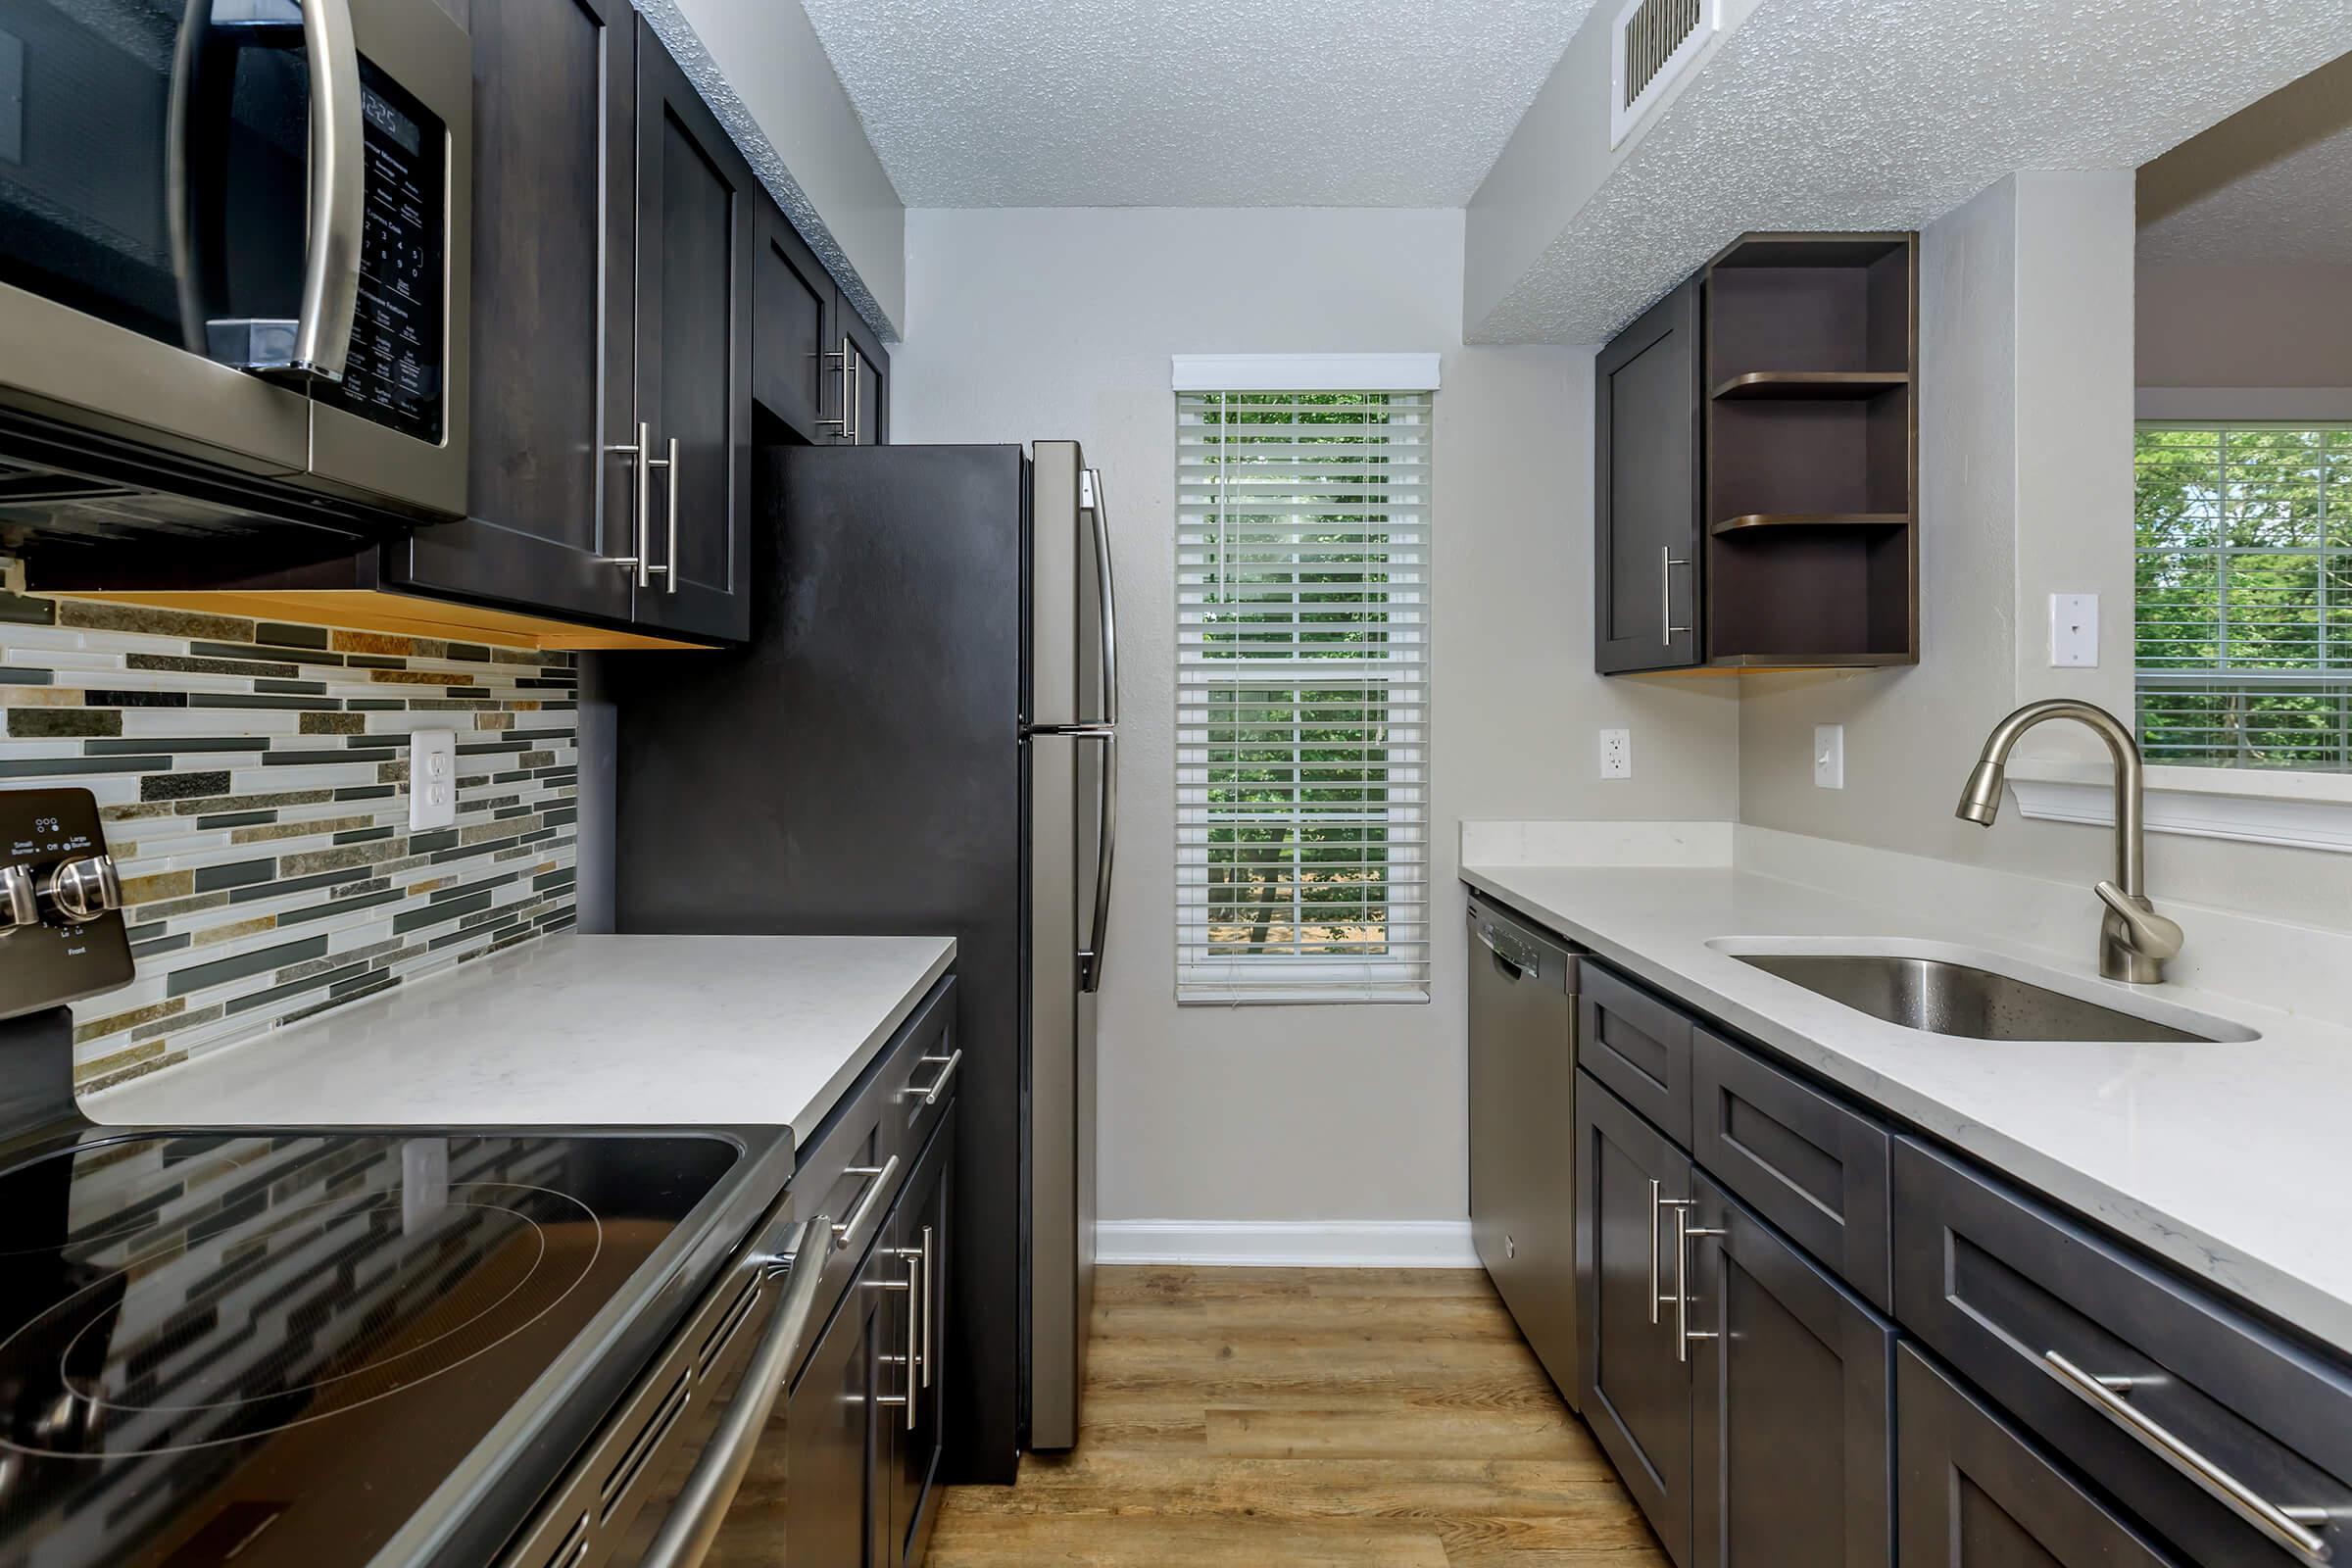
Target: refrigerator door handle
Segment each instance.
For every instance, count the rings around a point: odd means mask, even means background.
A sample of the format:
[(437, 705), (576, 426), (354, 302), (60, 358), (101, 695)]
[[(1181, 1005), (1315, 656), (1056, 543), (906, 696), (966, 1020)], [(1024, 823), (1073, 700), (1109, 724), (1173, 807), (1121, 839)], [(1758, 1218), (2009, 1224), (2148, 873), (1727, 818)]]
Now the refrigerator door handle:
[(1098, 858), (1095, 897), (1087, 945), (1079, 954), (1080, 991), (1085, 995), (1099, 992), (1104, 961), (1117, 831), (1117, 742), (1114, 730), (1082, 737), (1104, 742), (1099, 778)]
[(1117, 641), (1115, 621), (1115, 590), (1102, 479), (1100, 470), (1092, 467), (1082, 470), (1080, 506), (1091, 514), (1094, 534), (1100, 612), (1101, 659), (1102, 685), (1101, 725), (1115, 728), (1118, 716)]

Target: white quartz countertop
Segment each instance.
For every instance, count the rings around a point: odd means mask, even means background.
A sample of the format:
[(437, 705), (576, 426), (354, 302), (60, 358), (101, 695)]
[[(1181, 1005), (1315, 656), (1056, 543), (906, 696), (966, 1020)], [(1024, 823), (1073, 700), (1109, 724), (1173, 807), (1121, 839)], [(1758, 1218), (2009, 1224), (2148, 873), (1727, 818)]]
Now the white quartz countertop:
[(955, 959), (956, 943), (943, 937), (589, 936), (559, 933), (84, 1099), (83, 1112), (102, 1124), (505, 1125), (788, 1125), (802, 1144)]
[[(2088, 956), (2021, 946), (1999, 936), (1739, 869), (1635, 866), (1466, 865), (1463, 878), (1576, 944), (1885, 1109), (2322, 1341), (2352, 1351), (2352, 1148), (2344, 1129), (2352, 1100), (2352, 1029), (2177, 984), (2144, 989), (2101, 982)], [(1944, 942), (2059, 973), (2072, 993), (2130, 1010), (2185, 1007), (2261, 1033), (2247, 1043), (2116, 1044), (1987, 1042), (1930, 1035), (1874, 1019), (1711, 949), (1721, 938)]]

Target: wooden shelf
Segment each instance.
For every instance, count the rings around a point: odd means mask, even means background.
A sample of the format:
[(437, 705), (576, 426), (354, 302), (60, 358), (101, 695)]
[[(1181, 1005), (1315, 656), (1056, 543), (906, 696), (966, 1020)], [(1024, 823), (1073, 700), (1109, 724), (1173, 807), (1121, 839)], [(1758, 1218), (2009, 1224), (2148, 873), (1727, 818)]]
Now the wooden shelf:
[(1756, 530), (1782, 528), (1885, 528), (1908, 525), (1913, 518), (1906, 513), (1791, 513), (1788, 514), (1750, 514), (1719, 520), (1711, 526), (1710, 533), (1716, 537), (1725, 537)]
[(1709, 396), (1716, 401), (1845, 401), (1867, 399), (1889, 390), (1908, 386), (1911, 378), (1906, 371), (1754, 371), (1729, 378), (1715, 387)]

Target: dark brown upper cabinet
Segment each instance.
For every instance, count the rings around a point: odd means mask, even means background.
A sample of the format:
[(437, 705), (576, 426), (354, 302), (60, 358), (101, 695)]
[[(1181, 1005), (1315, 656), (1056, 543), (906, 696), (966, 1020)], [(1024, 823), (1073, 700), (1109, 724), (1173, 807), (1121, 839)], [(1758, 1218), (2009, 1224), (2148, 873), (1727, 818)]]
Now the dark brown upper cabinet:
[(606, 170), (634, 170), (636, 20), (627, 0), (504, 0), (472, 8), (475, 137), (475, 197), (469, 515), (464, 521), (422, 528), (386, 550), (385, 577), (397, 586), (612, 621), (632, 617), (633, 576), (610, 559), (630, 555), (634, 530), (626, 460), (612, 454), (634, 439), (634, 205), (605, 200)]
[(1610, 673), (1688, 667), (1698, 662), (1700, 463), (1700, 284), (1694, 278), (1680, 286), (1638, 318), (1600, 352), (1595, 365), (1595, 659), (1598, 671)]
[(633, 553), (647, 564), (637, 578), (635, 619), (641, 624), (692, 635), (742, 640), (750, 631), (748, 585), (751, 498), (754, 251), (756, 219), (765, 199), (746, 160), (648, 25), (640, 20), (637, 64), (636, 208), (637, 212), (635, 439), (637, 539)]
[(755, 400), (797, 441), (808, 444), (885, 444), (887, 440), (889, 360), (885, 347), (778, 207), (762, 202), (756, 262), (754, 357)]
[[(1919, 658), (1917, 459), (1917, 235), (1756, 233), (1738, 240), (1603, 349), (1596, 368), (1596, 667), (1605, 673), (1685, 669), (1709, 672), (1915, 663)], [(1669, 401), (1670, 382), (1689, 402)]]

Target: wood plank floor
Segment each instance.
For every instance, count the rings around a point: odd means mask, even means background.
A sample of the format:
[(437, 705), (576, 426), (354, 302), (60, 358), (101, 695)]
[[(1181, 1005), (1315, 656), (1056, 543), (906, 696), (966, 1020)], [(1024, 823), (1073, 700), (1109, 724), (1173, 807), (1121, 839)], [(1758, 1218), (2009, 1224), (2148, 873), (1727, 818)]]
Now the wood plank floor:
[(1565, 1408), (1480, 1271), (1105, 1268), (1100, 1274), (1081, 1444), (1069, 1456), (1027, 1458), (1015, 1488), (955, 1488), (943, 1502), (929, 1568), (1194, 1568), (1199, 1565), (1315, 1568), (1667, 1568), (1667, 1560), (1584, 1425)]

